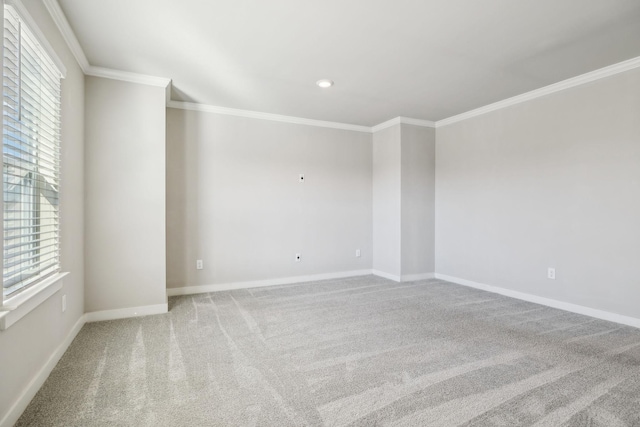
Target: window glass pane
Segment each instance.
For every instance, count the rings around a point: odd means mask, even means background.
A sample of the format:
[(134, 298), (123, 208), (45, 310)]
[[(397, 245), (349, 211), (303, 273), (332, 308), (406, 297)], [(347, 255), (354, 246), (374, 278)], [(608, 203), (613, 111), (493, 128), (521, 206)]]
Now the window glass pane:
[(4, 16), (3, 107), (3, 179), (4, 201), (3, 224), (4, 228), (3, 245), (4, 266), (3, 275), (3, 295), (9, 296), (46, 276), (60, 270), (59, 241), (59, 177), (60, 155), (60, 72), (12, 7), (5, 5)]

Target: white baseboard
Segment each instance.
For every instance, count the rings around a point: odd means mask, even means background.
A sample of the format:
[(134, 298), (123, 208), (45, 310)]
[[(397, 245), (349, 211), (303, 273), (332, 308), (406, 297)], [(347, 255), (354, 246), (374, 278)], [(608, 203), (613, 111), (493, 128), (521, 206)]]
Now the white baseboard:
[(400, 276), (394, 275), (374, 269), (372, 272), (374, 275), (392, 280), (396, 282), (400, 282), (402, 281)]
[(423, 280), (432, 279), (435, 277), (434, 273), (430, 272), (432, 273), (426, 273), (407, 275), (402, 275), (401, 277), (401, 281), (404, 282)]
[(168, 313), (168, 303), (161, 304), (127, 308), (90, 312), (86, 313), (86, 322), (93, 322), (111, 320), (135, 317), (159, 314)]
[(403, 275), (399, 276), (390, 274), (382, 271), (376, 270), (372, 270), (372, 274), (398, 282), (407, 282), (420, 280), (431, 279), (435, 277), (434, 273), (423, 273), (419, 274)]
[(2, 420), (0, 420), (0, 427), (12, 427), (18, 420), (31, 401), (49, 376), (54, 368), (86, 322), (86, 316), (82, 315), (74, 325), (71, 330), (47, 361), (30, 382), (26, 388)]
[(321, 280), (336, 279), (368, 275), (372, 274), (372, 270), (360, 270), (322, 274), (262, 280), (256, 281), (239, 282), (194, 286), (171, 288), (167, 288), (167, 296), (187, 295), (212, 292), (260, 287), (283, 285), (317, 281)]
[(470, 287), (538, 304), (592, 317), (638, 328), (640, 328), (640, 319), (632, 317), (601, 310), (561, 301), (512, 290), (506, 289), (455, 277), (436, 273), (435, 278)]

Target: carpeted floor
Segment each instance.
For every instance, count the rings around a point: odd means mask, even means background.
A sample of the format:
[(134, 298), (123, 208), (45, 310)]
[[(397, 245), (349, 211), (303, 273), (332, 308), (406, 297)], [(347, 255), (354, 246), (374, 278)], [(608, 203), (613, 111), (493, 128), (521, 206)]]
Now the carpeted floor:
[(84, 327), (20, 419), (17, 426), (343, 426), (401, 425), (406, 426), (640, 426), (640, 330), (434, 280), (398, 284), (372, 275), (357, 278), (170, 298), (170, 314), (88, 324)]

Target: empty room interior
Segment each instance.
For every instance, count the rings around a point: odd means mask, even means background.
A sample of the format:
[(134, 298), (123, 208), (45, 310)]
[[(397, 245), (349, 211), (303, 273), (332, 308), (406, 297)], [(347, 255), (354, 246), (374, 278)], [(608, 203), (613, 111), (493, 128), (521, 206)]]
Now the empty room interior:
[(3, 291), (0, 300), (0, 427), (27, 426), (639, 426), (640, 419), (640, 4), (637, 0), (501, 0), (299, 1), (3, 0)]

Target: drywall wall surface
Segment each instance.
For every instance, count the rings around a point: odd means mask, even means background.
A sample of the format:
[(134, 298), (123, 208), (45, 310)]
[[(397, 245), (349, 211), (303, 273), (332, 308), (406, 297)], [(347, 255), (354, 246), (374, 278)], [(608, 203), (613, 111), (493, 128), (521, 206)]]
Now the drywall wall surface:
[(435, 128), (401, 124), (401, 222), (402, 226), (401, 239), (401, 270), (402, 276), (407, 276), (434, 273), (435, 259)]
[(166, 303), (165, 196), (165, 149), (166, 113), (164, 88), (86, 76), (86, 136), (85, 159), (86, 180), (85, 231), (86, 265), (86, 308), (87, 312), (153, 305)]
[[(636, 69), (604, 79), (489, 113), (437, 129), (436, 220), (436, 272), (442, 274), (629, 316), (640, 318), (640, 226), (640, 70)], [(548, 267), (556, 268), (556, 280), (547, 279)]]
[[(84, 75), (42, 2), (34, 0), (23, 0), (24, 5), (67, 69), (66, 78), (62, 80), (61, 112), (61, 187), (60, 191), (61, 223), (61, 262), (62, 270), (70, 273), (64, 278), (62, 289), (5, 331), (0, 331), (0, 423), (20, 414), (11, 410), (19, 401), (31, 382), (63, 343), (84, 313), (84, 252), (83, 248), (84, 176), (83, 158), (84, 152)], [(61, 303), (62, 294), (67, 296), (67, 309), (63, 314)]]
[[(365, 133), (167, 108), (167, 284), (169, 288), (237, 283), (372, 269), (371, 158), (371, 135)], [(196, 270), (197, 259), (203, 260), (203, 269)], [(302, 256), (298, 263), (294, 258), (297, 252)], [(299, 182), (299, 174), (304, 174), (304, 182)], [(361, 257), (354, 256), (357, 249), (361, 251)]]
[(401, 125), (399, 124), (378, 131), (373, 134), (373, 250), (373, 269), (380, 272), (399, 278), (401, 274)]

